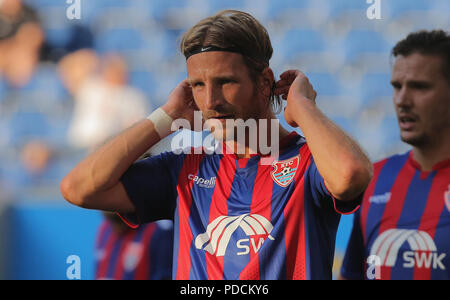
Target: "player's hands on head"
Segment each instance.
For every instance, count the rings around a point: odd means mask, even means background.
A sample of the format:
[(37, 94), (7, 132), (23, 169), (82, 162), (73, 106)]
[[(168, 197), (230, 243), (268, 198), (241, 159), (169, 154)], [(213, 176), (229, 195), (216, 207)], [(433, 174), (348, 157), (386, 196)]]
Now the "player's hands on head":
[(194, 121), (194, 111), (199, 110), (196, 104), (195, 104), (192, 92), (192, 89), (187, 79), (185, 79), (176, 86), (172, 91), (169, 96), (168, 100), (162, 107), (166, 113), (170, 115), (174, 120), (179, 119), (184, 119), (188, 120), (192, 125)]
[(281, 74), (280, 79), (277, 83), (274, 91), (275, 95), (281, 96), (283, 100), (287, 100), (287, 105), (285, 109), (285, 117), (286, 121), (290, 126), (297, 127), (297, 125), (294, 120), (295, 112), (298, 112), (297, 108), (305, 103), (311, 103), (315, 104), (315, 101), (317, 94), (312, 85), (309, 81), (305, 74), (298, 70), (288, 70)]

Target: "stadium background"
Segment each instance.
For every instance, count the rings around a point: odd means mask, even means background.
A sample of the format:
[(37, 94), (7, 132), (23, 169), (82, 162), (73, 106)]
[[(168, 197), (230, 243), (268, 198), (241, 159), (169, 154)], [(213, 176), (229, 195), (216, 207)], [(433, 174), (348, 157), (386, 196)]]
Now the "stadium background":
[[(390, 74), (390, 51), (394, 44), (412, 31), (421, 29), (450, 28), (450, 0), (381, 0), (381, 20), (369, 20), (366, 14), (369, 4), (364, 0), (113, 0), (81, 0), (81, 20), (68, 20), (66, 10), (71, 5), (64, 0), (30, 0), (24, 2), (36, 9), (40, 16), (48, 48), (47, 57), (40, 62), (29, 82), (21, 88), (10, 88), (0, 76), (0, 279), (66, 279), (66, 258), (74, 254), (81, 258), (81, 279), (93, 279), (94, 257), (93, 246), (97, 228), (101, 220), (101, 213), (69, 206), (59, 193), (59, 181), (87, 153), (70, 146), (67, 140), (67, 131), (73, 111), (73, 101), (61, 81), (57, 68), (58, 59), (76, 48), (91, 47), (99, 54), (120, 53), (129, 68), (129, 83), (143, 92), (147, 97), (149, 107), (156, 108), (164, 103), (170, 90), (186, 76), (184, 57), (179, 53), (177, 41), (182, 32), (202, 18), (226, 8), (232, 8), (247, 11), (257, 17), (268, 30), (275, 50), (271, 66), (278, 77), (286, 69), (299, 68), (306, 73), (318, 92), (317, 102), (324, 112), (355, 138), (374, 161), (391, 154), (405, 151), (409, 148), (400, 142), (398, 130), (391, 99)], [(36, 176), (29, 176), (21, 163), (21, 146), (36, 138), (56, 149), (46, 171)], [(351, 228), (352, 216), (343, 216), (338, 236), (335, 269), (338, 270)]]

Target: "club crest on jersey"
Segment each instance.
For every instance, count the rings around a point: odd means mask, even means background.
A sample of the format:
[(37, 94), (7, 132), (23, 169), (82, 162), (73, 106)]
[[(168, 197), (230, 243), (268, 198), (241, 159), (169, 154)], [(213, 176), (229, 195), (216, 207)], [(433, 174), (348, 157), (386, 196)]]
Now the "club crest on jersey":
[(444, 199), (448, 210), (450, 213), (450, 186), (449, 184), (448, 189), (444, 194)]
[(137, 266), (142, 257), (143, 253), (143, 247), (141, 244), (137, 243), (134, 242), (127, 246), (126, 251), (125, 249), (124, 259), (123, 264), (124, 262), (124, 269), (128, 272), (130, 272), (134, 270)]
[(272, 178), (276, 183), (282, 187), (287, 187), (293, 180), (295, 176), (298, 166), (299, 166), (300, 156), (295, 157), (287, 160), (281, 161), (277, 161), (273, 162), (272, 167), (273, 165), (273, 170), (271, 173)]

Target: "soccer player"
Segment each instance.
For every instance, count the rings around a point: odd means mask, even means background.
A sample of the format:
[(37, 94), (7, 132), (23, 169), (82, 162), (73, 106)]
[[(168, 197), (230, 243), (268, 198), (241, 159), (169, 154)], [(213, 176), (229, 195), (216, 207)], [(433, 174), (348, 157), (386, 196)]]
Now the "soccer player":
[[(315, 104), (316, 93), (304, 74), (294, 70), (284, 72), (277, 83), (269, 64), (273, 50), (266, 29), (249, 14), (238, 11), (224, 11), (201, 21), (185, 33), (181, 42), (181, 49), (186, 58), (188, 77), (173, 90), (166, 104), (151, 114), (148, 118), (122, 133), (78, 164), (61, 183), (62, 194), (70, 202), (81, 207), (113, 211), (117, 211), (130, 222), (138, 224), (169, 218), (174, 220), (174, 246), (173, 279), (331, 279), (336, 233), (341, 213), (350, 213), (359, 207), (361, 196), (371, 179), (372, 165), (359, 146), (321, 112)], [(224, 153), (180, 153), (169, 152), (135, 163), (136, 159), (150, 147), (169, 134), (172, 120), (182, 118), (194, 124), (194, 111), (199, 109), (206, 121), (214, 124), (214, 135), (223, 142)], [(288, 100), (284, 115), (288, 123), (303, 130), (305, 138), (280, 127), (274, 134), (271, 127), (258, 126), (256, 136), (271, 145), (279, 143), (278, 157), (270, 164), (262, 162), (265, 157), (259, 146), (252, 154), (249, 134), (244, 142), (230, 137), (237, 127), (226, 127), (229, 120), (276, 120), (273, 106), (275, 95)], [(243, 146), (245, 154), (236, 150)]]
[(341, 272), (342, 277), (348, 279), (450, 279), (450, 37), (448, 33), (440, 31), (423, 31), (412, 33), (393, 48), (394, 63), (391, 82), (394, 89), (393, 99), (401, 134), (401, 140), (412, 146), (412, 150), (404, 154), (395, 155), (374, 164), (374, 176), (364, 196), (361, 209), (355, 214), (353, 229)]
[(104, 212), (105, 218), (99, 229), (95, 246), (96, 258), (96, 266), (95, 279), (102, 279), (127, 280), (166, 280), (171, 279), (172, 267), (173, 227), (172, 222), (167, 220), (146, 224), (134, 230), (128, 226), (114, 213)]

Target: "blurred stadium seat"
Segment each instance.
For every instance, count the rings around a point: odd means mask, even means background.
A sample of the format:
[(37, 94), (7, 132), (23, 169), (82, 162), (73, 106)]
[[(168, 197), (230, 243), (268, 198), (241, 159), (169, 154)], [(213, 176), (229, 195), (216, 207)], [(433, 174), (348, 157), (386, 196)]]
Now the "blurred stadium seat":
[(336, 77), (331, 74), (327, 73), (310, 73), (306, 74), (311, 83), (315, 88), (318, 94), (318, 96), (321, 95), (338, 95), (341, 93), (341, 89), (340, 84)]
[(301, 56), (305, 52), (320, 52), (326, 50), (326, 43), (321, 34), (314, 30), (297, 29), (293, 29), (286, 32), (282, 41), (278, 46), (278, 49), (286, 60), (290, 60), (296, 57)]
[(344, 42), (347, 61), (352, 61), (358, 58), (365, 53), (389, 53), (390, 47), (384, 38), (382, 34), (374, 31), (366, 30), (351, 30), (347, 35)]
[(389, 8), (390, 12), (390, 17), (392, 18), (396, 18), (402, 15), (411, 11), (423, 11), (421, 12), (427, 11), (432, 8), (433, 4), (433, 2), (437, 2), (435, 1), (423, 0), (416, 0), (412, 1), (408, 0), (397, 0), (393, 1), (389, 1), (385, 3)]
[(390, 74), (380, 73), (368, 73), (363, 76), (362, 81), (360, 85), (361, 94), (361, 98), (363, 102), (363, 105), (368, 106), (373, 105), (373, 102), (378, 100), (384, 97), (391, 97), (393, 90), (390, 84), (391, 77)]

